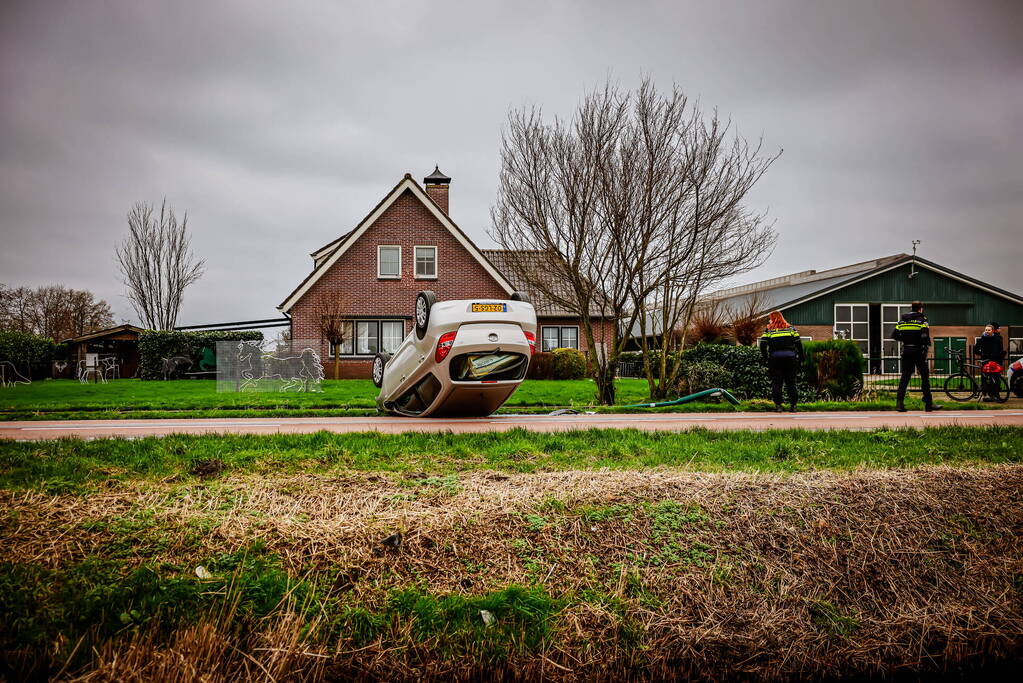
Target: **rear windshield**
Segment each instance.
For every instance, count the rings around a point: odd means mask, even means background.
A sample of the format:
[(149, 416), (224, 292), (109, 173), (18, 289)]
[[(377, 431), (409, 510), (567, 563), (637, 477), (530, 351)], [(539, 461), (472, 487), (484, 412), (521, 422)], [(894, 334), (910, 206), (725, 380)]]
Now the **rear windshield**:
[(395, 401), (395, 407), (400, 411), (405, 413), (416, 414), (422, 413), (431, 405), (438, 394), (441, 387), (440, 382), (433, 374), (428, 374), (405, 394)]
[(457, 355), (450, 363), (451, 378), (456, 381), (491, 380), (489, 381), (521, 379), (524, 375), (528, 364), (526, 357), (522, 354), (503, 352), (487, 352)]

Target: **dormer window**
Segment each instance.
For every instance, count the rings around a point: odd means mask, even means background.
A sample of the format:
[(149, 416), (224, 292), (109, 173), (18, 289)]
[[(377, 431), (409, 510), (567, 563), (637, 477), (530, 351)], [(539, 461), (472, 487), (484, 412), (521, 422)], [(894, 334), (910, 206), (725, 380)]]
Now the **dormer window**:
[(437, 246), (415, 246), (415, 277), (418, 279), (437, 279)]
[(401, 275), (401, 247), (397, 245), (380, 245), (378, 248), (378, 278), (385, 279), (400, 279)]

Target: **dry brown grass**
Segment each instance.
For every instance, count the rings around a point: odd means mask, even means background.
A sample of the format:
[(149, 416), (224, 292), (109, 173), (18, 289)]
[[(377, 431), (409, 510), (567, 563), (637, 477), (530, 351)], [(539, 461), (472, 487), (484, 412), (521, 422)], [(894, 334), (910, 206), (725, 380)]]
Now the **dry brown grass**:
[[(555, 623), (556, 635), (542, 651), (513, 657), (495, 675), (614, 678), (624, 675), (778, 679), (804, 676), (889, 675), (898, 670), (945, 671), (956, 665), (979, 666), (1018, 658), (1023, 637), (1023, 466), (968, 469), (930, 467), (913, 470), (773, 475), (686, 473), (675, 470), (572, 472), (520, 475), (473, 473), (450, 480), (395, 475), (336, 478), (309, 475), (275, 478), (239, 477), (216, 483), (136, 485), (87, 497), (3, 493), (0, 506), (16, 514), (17, 525), (3, 529), (0, 559), (60, 566), (103, 551), (117, 535), (90, 522), (145, 517), (167, 540), (155, 557), (140, 544), (138, 559), (194, 565), (215, 552), (234, 551), (261, 539), (294, 576), (351, 572), (350, 600), (374, 609), (384, 604), (388, 590), (418, 582), (435, 593), (483, 593), (513, 584), (537, 583), (570, 601)], [(469, 678), (483, 674), (480, 661), (438, 661), (398, 625), (367, 648), (353, 649), (342, 634), (303, 634), (294, 614), (286, 610), (257, 634), (238, 639), (227, 618), (181, 629), (166, 643), (149, 633), (110, 641), (98, 651), (83, 680), (319, 680), (325, 677)], [(404, 535), (398, 551), (383, 549), (378, 541), (396, 531)]]

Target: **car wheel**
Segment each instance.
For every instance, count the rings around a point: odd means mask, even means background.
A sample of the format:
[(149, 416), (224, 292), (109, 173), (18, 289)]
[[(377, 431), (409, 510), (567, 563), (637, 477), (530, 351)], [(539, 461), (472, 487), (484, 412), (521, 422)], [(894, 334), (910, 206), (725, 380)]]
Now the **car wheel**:
[(1023, 372), (1017, 371), (1012, 378), (1012, 383), (1010, 388), (1012, 393), (1019, 398), (1023, 398)]
[(383, 353), (378, 353), (374, 358), (372, 366), (372, 379), (375, 386), (379, 388), (383, 383), (384, 373), (385, 367), (390, 358), (389, 354)]
[(530, 297), (527, 293), (519, 291), (515, 291), (511, 296), (511, 301), (520, 301), (526, 303), (532, 303)]
[(434, 292), (430, 290), (424, 290), (417, 294), (415, 305), (415, 326), (417, 338), (421, 340), (425, 337), (427, 332), (432, 306), (437, 302), (437, 298)]

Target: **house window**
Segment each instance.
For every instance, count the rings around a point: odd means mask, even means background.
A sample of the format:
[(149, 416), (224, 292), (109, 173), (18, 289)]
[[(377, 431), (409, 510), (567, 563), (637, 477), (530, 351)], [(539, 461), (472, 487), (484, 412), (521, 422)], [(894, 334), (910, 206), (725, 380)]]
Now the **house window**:
[(399, 279), (401, 276), (401, 247), (396, 245), (380, 245), (378, 248), (378, 278)]
[[(341, 355), (352, 355), (353, 351), (353, 336), (354, 324), (351, 320), (343, 322), (342, 340), (340, 346)], [(337, 354), (337, 344), (330, 343), (329, 356), (334, 358)]]
[(834, 338), (839, 339), (848, 339), (854, 341), (860, 349), (862, 354), (867, 358), (868, 352), (869, 328), (869, 304), (836, 304), (834, 310)]
[(404, 323), (401, 321), (380, 321), (380, 330), (381, 350), (387, 353), (392, 353), (397, 349), (401, 342), (404, 335)]
[(1008, 343), (1007, 356), (1009, 363), (1011, 363), (1022, 358), (1023, 358), (1023, 338), (1009, 338)]
[(882, 304), (881, 311), (881, 338), (882, 360), (882, 372), (889, 373), (901, 373), (900, 349), (900, 343), (890, 338), (902, 315), (909, 312), (911, 308), (909, 304)]
[[(393, 353), (401, 343), (404, 335), (404, 322), (400, 320), (357, 320), (347, 322), (345, 335), (341, 345), (341, 356), (360, 356), (373, 355), (380, 351), (388, 353)], [(331, 343), (329, 353), (332, 358), (336, 355), (336, 345)]]
[(415, 277), (418, 279), (435, 279), (437, 276), (437, 248), (434, 246), (415, 246)]
[(579, 328), (576, 326), (543, 326), (541, 330), (542, 346), (541, 351), (550, 351), (556, 348), (568, 348), (579, 349)]

